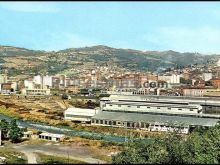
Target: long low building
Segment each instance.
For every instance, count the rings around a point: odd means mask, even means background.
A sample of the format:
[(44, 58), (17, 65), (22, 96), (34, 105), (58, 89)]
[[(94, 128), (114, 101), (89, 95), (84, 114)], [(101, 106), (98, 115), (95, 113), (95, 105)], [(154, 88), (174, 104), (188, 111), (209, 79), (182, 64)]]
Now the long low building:
[[(119, 102), (129, 102), (132, 104), (139, 103), (143, 104), (148, 103), (157, 103), (162, 105), (165, 104), (173, 104), (192, 105), (200, 105), (202, 108), (202, 113), (208, 113), (212, 111), (212, 112), (219, 113), (220, 115), (220, 98), (212, 97), (192, 97), (172, 96), (142, 96), (124, 95), (112, 95), (109, 97), (105, 97), (100, 100), (100, 107), (102, 110), (106, 103), (110, 103), (110, 102), (114, 103)], [(182, 110), (181, 114), (183, 112)]]
[(218, 124), (219, 119), (206, 118), (196, 117), (188, 117), (164, 115), (155, 114), (143, 113), (119, 112), (104, 111), (100, 111), (100, 112), (93, 116), (92, 119), (92, 125), (109, 126), (116, 127), (133, 128), (137, 128), (150, 131), (168, 131), (168, 130), (172, 131), (176, 128), (180, 129), (181, 133), (185, 133), (187, 134), (191, 128), (198, 126), (209, 127)]
[(91, 118), (99, 111), (96, 109), (88, 109), (78, 108), (72, 107), (74, 108), (68, 108), (64, 113), (64, 119), (67, 120), (75, 121), (84, 122), (91, 122)]
[(202, 110), (202, 106), (194, 104), (183, 104), (165, 103), (143, 102), (131, 102), (121, 101), (117, 102), (109, 101), (111, 102), (106, 102), (103, 106), (102, 110), (121, 111), (126, 111), (145, 112), (163, 113), (178, 114), (197, 114), (201, 112)]
[(63, 141), (64, 140), (66, 136), (63, 134), (55, 134), (44, 132), (40, 134), (39, 137), (41, 139), (54, 141), (58, 142), (59, 141)]
[(220, 110), (220, 99), (211, 100), (207, 98), (175, 97), (136, 96), (130, 95), (112, 95), (109, 97), (105, 97), (100, 100), (100, 107), (101, 111), (92, 117), (92, 124), (94, 125), (109, 126), (118, 127), (137, 128), (152, 131), (164, 131), (173, 130), (177, 128), (183, 133), (188, 133), (190, 129), (198, 126), (207, 127), (213, 126), (218, 124), (220, 120), (220, 113), (216, 110)]
[(50, 95), (50, 89), (25, 89), (25, 88), (21, 90), (21, 93), (24, 95)]

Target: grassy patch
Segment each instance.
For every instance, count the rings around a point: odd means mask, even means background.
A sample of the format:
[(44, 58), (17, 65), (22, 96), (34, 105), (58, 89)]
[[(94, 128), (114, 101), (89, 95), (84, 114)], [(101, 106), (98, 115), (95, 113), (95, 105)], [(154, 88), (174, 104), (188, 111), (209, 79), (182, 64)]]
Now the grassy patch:
[(42, 154), (43, 153), (38, 153), (39, 162), (37, 163), (44, 164), (87, 164), (86, 162), (82, 162), (82, 161), (70, 159), (61, 157), (54, 156)]
[(110, 156), (102, 155), (98, 155), (94, 157), (94, 158), (106, 161), (109, 165), (110, 164), (112, 163), (112, 158)]
[(41, 139), (30, 139), (28, 140), (22, 143), (24, 143), (30, 145), (35, 145), (40, 144), (38, 145), (42, 144), (45, 144), (49, 142), (51, 143), (53, 142), (43, 140)]
[(0, 113), (6, 116), (18, 119), (20, 118), (19, 114), (13, 111), (11, 108), (5, 109), (1, 107), (0, 109)]
[(14, 151), (10, 149), (0, 148), (0, 156), (6, 158), (4, 161), (1, 161), (2, 163), (7, 164), (26, 164), (27, 162), (26, 158), (25, 158), (24, 154), (23, 154), (19, 152)]

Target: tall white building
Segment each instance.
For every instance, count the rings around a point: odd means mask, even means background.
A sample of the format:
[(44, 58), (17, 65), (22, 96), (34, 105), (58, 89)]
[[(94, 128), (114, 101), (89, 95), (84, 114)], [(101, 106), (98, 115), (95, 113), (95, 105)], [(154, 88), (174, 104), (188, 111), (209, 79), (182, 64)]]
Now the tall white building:
[(210, 81), (208, 80), (212, 79), (212, 73), (204, 73), (203, 72), (202, 77), (204, 81)]
[(158, 80), (166, 81), (167, 83), (174, 84), (179, 84), (180, 82), (180, 75), (176, 74), (173, 74), (169, 75), (161, 75), (163, 76), (158, 75)]
[(30, 80), (24, 80), (24, 85), (26, 89), (34, 89), (34, 82)]
[(219, 59), (216, 64), (218, 66), (220, 66), (220, 59)]
[(42, 76), (40, 75), (36, 75), (38, 76), (34, 76), (33, 81), (35, 84), (43, 85), (42, 84)]
[(0, 74), (0, 83), (7, 83), (7, 75), (5, 74)]
[(52, 87), (52, 76), (45, 75), (47, 76), (43, 76), (43, 85), (46, 86)]
[(52, 77), (47, 75), (46, 76), (36, 75), (38, 76), (34, 76), (33, 81), (34, 83), (40, 85), (42, 89), (43, 88), (46, 86), (47, 86), (51, 87), (52, 85)]

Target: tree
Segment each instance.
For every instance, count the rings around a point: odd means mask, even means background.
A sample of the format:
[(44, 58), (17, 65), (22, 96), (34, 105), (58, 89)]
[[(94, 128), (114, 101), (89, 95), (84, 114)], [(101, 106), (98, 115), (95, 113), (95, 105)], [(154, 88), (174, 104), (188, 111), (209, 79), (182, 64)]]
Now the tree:
[(11, 121), (10, 125), (9, 136), (10, 140), (14, 143), (19, 142), (22, 136), (23, 136), (23, 132), (22, 131), (18, 126), (16, 122), (16, 119), (15, 119)]
[(6, 139), (7, 135), (9, 131), (9, 123), (4, 119), (2, 119), (0, 123), (0, 128), (2, 132), (1, 137), (2, 139)]
[(201, 129), (196, 129), (188, 136), (184, 138), (176, 132), (170, 133), (165, 137), (155, 139), (152, 143), (142, 142), (134, 143), (130, 144), (124, 148), (122, 152), (112, 157), (112, 159), (114, 164), (129, 164), (139, 163), (155, 164), (157, 163), (173, 164), (220, 164), (220, 126), (216, 126), (207, 129), (199, 128)]

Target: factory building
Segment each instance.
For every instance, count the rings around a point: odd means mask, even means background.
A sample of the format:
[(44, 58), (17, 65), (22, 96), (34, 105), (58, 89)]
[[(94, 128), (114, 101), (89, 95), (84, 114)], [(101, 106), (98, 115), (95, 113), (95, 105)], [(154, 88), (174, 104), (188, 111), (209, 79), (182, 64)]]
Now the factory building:
[(91, 122), (91, 118), (97, 113), (98, 113), (98, 110), (94, 109), (90, 109), (76, 108), (68, 108), (64, 113), (64, 119), (67, 120), (76, 121), (84, 123), (89, 123)]
[(199, 126), (206, 127), (217, 125), (220, 119), (220, 114), (211, 114), (205, 113), (204, 114), (205, 110), (203, 106), (205, 102), (206, 105), (213, 106), (220, 105), (220, 99), (218, 103), (213, 103), (210, 101), (204, 100), (200, 100), (196, 98), (193, 99), (180, 97), (162, 97), (140, 96), (134, 96), (116, 95), (112, 95), (109, 97), (105, 97), (100, 100), (100, 107), (101, 111), (96, 114), (92, 117), (92, 125), (108, 126), (115, 127), (133, 128), (151, 131), (172, 131), (177, 130), (181, 133), (188, 133), (194, 128)]
[(180, 133), (185, 133), (185, 134), (189, 133), (190, 129), (194, 127), (200, 126), (207, 127), (214, 126), (219, 120), (220, 119), (215, 119), (194, 117), (184, 116), (186, 117), (181, 116), (152, 114), (144, 113), (139, 113), (117, 112), (105, 111), (101, 111), (95, 115), (92, 119), (92, 125), (109, 126), (114, 127), (118, 127), (129, 128), (145, 130), (150, 131), (174, 131), (175, 129), (180, 131)]

